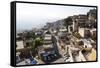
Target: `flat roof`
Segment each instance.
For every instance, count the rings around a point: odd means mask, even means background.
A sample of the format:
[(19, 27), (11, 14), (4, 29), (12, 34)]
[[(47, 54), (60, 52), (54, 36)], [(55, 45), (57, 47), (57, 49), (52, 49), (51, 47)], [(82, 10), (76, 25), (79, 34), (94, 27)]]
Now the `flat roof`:
[(47, 44), (49, 45), (43, 45), (44, 48), (53, 48), (53, 45), (51, 44)]
[(16, 42), (17, 48), (15, 49), (23, 49), (24, 47), (23, 41), (18, 41)]

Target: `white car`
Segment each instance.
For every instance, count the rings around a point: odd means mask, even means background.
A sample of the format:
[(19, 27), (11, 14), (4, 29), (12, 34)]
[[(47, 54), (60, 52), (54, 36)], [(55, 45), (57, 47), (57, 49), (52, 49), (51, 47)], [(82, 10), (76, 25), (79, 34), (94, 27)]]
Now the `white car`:
[(69, 58), (67, 58), (66, 57), (65, 62), (72, 62), (70, 60), (70, 56)]

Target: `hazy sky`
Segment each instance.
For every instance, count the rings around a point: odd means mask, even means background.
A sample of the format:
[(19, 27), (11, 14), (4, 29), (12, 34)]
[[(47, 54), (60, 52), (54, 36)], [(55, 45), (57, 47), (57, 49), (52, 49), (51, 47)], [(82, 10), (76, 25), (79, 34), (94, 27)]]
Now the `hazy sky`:
[(69, 6), (64, 6), (52, 5), (48, 5), (34, 4), (21, 3), (17, 3), (17, 17), (16, 22), (17, 20), (17, 24), (16, 27), (17, 25), (17, 30), (22, 30), (36, 28), (40, 28), (40, 27), (45, 25), (47, 22), (51, 22), (65, 18), (69, 16), (81, 14), (86, 14), (90, 9), (94, 9), (95, 8), (87, 7), (83, 7)]

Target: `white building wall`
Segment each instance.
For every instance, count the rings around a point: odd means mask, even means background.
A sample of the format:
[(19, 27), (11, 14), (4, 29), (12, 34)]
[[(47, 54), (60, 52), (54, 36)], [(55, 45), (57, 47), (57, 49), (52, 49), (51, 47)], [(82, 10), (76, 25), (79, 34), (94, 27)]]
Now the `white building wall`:
[(84, 36), (84, 32), (85, 32), (84, 28), (79, 28), (79, 33), (83, 38)]

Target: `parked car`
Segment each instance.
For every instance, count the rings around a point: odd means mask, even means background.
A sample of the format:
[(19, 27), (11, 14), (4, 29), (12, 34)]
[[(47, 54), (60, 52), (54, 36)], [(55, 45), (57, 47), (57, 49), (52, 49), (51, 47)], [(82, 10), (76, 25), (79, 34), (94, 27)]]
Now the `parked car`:
[(37, 64), (37, 62), (34, 58), (30, 58), (30, 64)]
[(44, 62), (48, 62), (52, 61), (57, 58), (57, 55), (55, 54), (45, 54), (45, 52), (42, 56)]

